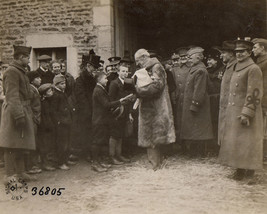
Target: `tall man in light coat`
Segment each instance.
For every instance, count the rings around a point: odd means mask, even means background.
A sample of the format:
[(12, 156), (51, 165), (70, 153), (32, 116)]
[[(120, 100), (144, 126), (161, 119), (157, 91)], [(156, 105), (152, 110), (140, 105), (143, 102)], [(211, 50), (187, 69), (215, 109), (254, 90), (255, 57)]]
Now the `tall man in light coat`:
[(264, 164), (267, 164), (267, 40), (265, 39), (260, 38), (256, 38), (251, 41), (254, 43), (253, 50), (252, 50), (254, 55), (257, 59), (256, 58), (256, 63), (260, 68), (262, 72), (263, 80), (263, 95), (262, 102), (263, 118), (264, 124), (263, 122), (264, 134), (263, 152), (264, 158), (263, 156)]
[(30, 107), (31, 99), (31, 89), (28, 77), (27, 78), (25, 68), (29, 62), (29, 56), (31, 51), (31, 47), (18, 46), (14, 46), (14, 60), (5, 72), (3, 76), (3, 86), (5, 97), (2, 110), (2, 119), (0, 129), (0, 147), (6, 149), (4, 153), (6, 177), (5, 182), (8, 182), (10, 178), (14, 177), (16, 175), (24, 180), (30, 180), (34, 177), (31, 177), (25, 173), (24, 156), (24, 152), (31, 150), (35, 150), (35, 140), (31, 106)]
[(207, 91), (208, 71), (207, 73), (206, 67), (202, 61), (204, 57), (203, 52), (204, 50), (200, 47), (196, 47), (189, 49), (188, 54), (190, 64), (191, 62), (191, 67), (187, 76), (184, 91), (183, 99), (182, 116), (180, 137), (190, 149), (190, 153), (193, 158), (200, 155), (205, 156), (205, 147), (207, 140), (211, 140), (213, 137), (210, 109), (210, 100)]
[(143, 49), (139, 49), (135, 54), (135, 58), (136, 64), (142, 68), (145, 68), (149, 75), (153, 81), (149, 84), (145, 86), (141, 87), (136, 86), (137, 97), (141, 98), (141, 102), (139, 108), (139, 116), (138, 139), (138, 144), (139, 146), (147, 148), (148, 158), (152, 164), (154, 171), (160, 168), (162, 160), (159, 146), (169, 144), (175, 142), (175, 133), (172, 110), (168, 89), (167, 82), (166, 73), (163, 67), (157, 59), (158, 58), (151, 58), (147, 50)]
[(262, 73), (260, 69), (253, 61), (250, 56), (252, 52), (253, 43), (245, 40), (237, 40), (235, 50), (237, 63), (234, 70), (230, 83), (228, 102), (225, 118), (225, 131), (221, 145), (219, 156), (219, 160), (222, 164), (237, 168), (233, 178), (237, 180), (241, 180), (245, 177), (250, 177), (254, 175), (254, 170), (262, 168), (262, 162), (263, 154), (262, 150), (263, 130), (262, 111), (261, 102), (263, 91)]

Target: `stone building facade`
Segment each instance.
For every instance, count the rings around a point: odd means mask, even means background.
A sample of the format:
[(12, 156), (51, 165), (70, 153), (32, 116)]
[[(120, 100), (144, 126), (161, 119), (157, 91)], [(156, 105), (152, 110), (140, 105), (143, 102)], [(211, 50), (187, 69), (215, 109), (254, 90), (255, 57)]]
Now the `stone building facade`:
[(1, 46), (0, 53), (1, 60), (8, 63), (12, 59), (13, 51), (12, 44), (32, 46), (33, 50), (31, 54), (31, 60), (30, 64), (32, 69), (38, 68), (38, 55), (42, 53), (50, 53), (53, 59), (59, 58), (63, 58), (67, 59), (67, 69), (77, 78), (82, 55), (88, 53), (90, 49), (93, 49), (106, 60), (109, 56), (114, 55), (114, 40), (113, 11), (113, 0), (1, 0), (0, 9), (0, 40)]

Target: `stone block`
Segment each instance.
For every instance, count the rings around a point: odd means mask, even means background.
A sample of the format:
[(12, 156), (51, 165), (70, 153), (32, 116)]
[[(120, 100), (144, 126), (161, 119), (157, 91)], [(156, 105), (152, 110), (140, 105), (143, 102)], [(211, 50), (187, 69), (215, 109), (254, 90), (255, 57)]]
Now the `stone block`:
[(93, 10), (93, 24), (96, 25), (104, 25), (113, 26), (113, 8), (110, 6), (101, 6), (99, 7), (94, 7)]

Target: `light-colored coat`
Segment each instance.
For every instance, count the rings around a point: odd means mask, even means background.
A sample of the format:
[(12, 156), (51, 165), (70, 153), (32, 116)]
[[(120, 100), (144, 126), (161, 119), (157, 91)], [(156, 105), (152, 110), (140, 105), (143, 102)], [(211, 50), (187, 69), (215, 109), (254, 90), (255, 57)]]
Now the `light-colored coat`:
[(175, 142), (175, 132), (173, 118), (172, 109), (168, 89), (166, 78), (166, 74), (164, 69), (160, 63), (156, 58), (150, 58), (145, 67), (149, 74), (154, 76), (155, 80), (147, 86), (142, 87), (137, 89), (137, 95), (141, 98), (141, 102), (139, 108), (139, 116), (138, 139), (138, 145), (142, 147), (148, 147), (153, 148), (158, 145), (163, 144), (169, 144)]
[[(251, 58), (249, 58), (244, 61), (237, 63), (230, 82), (229, 94), (225, 117), (225, 129), (219, 155), (219, 161), (223, 164), (236, 168), (249, 169), (253, 170), (262, 168), (262, 159), (263, 154), (262, 150), (263, 134), (263, 127), (262, 114), (261, 101), (263, 93), (263, 86), (262, 73), (259, 67), (255, 64)], [(250, 126), (242, 125), (238, 116), (245, 115), (250, 118)]]
[(207, 90), (208, 73), (205, 66), (201, 61), (197, 64), (192, 66), (187, 76), (185, 88), (184, 92), (183, 109), (181, 125), (181, 139), (188, 140), (207, 140), (213, 138), (211, 118), (210, 109), (210, 102)]
[[(9, 148), (13, 148), (35, 150), (35, 139), (34, 132), (33, 119), (32, 112), (30, 104), (31, 94), (31, 90), (28, 78), (25, 73), (25, 69), (19, 64), (14, 61), (10, 66), (5, 72), (3, 76), (3, 86), (5, 97), (2, 109), (2, 119), (0, 129), (0, 147)], [(24, 116), (26, 123), (23, 130), (20, 130), (16, 125), (16, 120)]]

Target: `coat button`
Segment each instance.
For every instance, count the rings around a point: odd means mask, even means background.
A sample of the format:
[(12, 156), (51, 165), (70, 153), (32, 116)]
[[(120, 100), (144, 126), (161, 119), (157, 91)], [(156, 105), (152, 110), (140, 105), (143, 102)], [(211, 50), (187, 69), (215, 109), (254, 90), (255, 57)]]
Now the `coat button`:
[(232, 103), (232, 106), (236, 105), (234, 104), (236, 103)]
[(233, 93), (233, 96), (236, 96), (236, 93)]
[(237, 88), (239, 84), (237, 83), (235, 85)]

